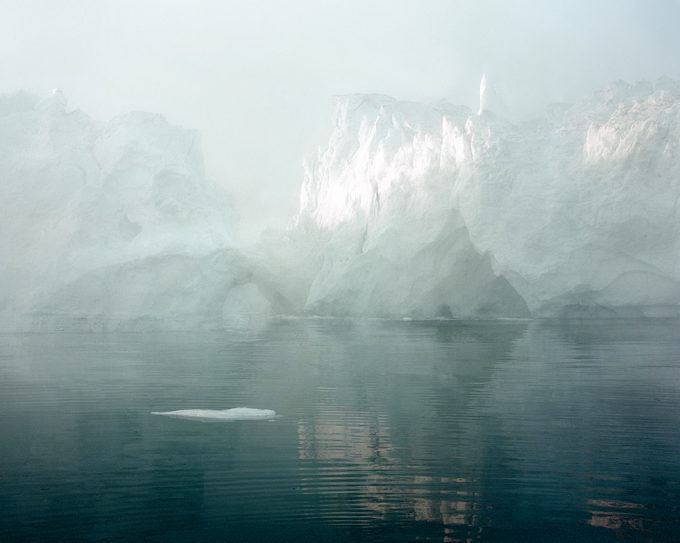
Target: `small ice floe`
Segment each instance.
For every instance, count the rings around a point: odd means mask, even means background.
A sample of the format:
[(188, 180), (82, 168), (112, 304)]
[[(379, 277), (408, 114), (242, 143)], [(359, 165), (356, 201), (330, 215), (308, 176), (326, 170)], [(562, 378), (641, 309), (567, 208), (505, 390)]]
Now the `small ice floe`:
[(245, 407), (240, 407), (222, 410), (196, 409), (181, 410), (162, 412), (152, 412), (153, 415), (161, 415), (170, 417), (202, 421), (205, 422), (222, 422), (252, 420), (270, 421), (279, 418), (277, 414), (274, 410), (249, 408)]

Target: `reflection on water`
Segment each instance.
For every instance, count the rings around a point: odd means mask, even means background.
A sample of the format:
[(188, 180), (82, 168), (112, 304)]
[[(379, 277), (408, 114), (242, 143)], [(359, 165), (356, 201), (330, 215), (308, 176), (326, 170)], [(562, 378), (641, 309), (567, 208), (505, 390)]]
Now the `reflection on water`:
[[(258, 335), (191, 334), (117, 335), (0, 335), (0, 541), (94, 541), (111, 539), (157, 541), (540, 541), (674, 541), (680, 530), (680, 342), (677, 322), (476, 322), (282, 321)], [(272, 409), (284, 416), (275, 422), (245, 421), (213, 424), (151, 416), (151, 412), (184, 409), (224, 409), (240, 406)]]

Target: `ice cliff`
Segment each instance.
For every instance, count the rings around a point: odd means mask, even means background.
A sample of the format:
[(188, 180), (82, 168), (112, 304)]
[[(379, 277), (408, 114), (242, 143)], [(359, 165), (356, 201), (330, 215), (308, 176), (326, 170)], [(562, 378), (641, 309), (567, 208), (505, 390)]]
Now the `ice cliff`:
[(511, 317), (573, 315), (677, 315), (680, 301), (680, 85), (668, 79), (631, 85), (619, 81), (576, 105), (553, 104), (540, 119), (514, 124), (492, 109), (498, 101), (487, 79), (483, 80), (479, 112), (443, 103), (432, 105), (403, 102), (380, 95), (355, 95), (338, 97), (331, 139), (307, 168), (293, 239), (306, 240), (309, 284), (305, 311), (318, 314), (429, 318), (439, 316), (472, 317)]
[(44, 101), (25, 94), (0, 96), (0, 256), (0, 322), (6, 325), (48, 326), (123, 327), (145, 325), (166, 327), (233, 326), (277, 310), (275, 295), (268, 291), (266, 281), (259, 281), (249, 259), (233, 248), (234, 236), (231, 206), (226, 196), (204, 175), (197, 133), (170, 125), (162, 116), (145, 113), (130, 113), (101, 124), (78, 110), (69, 109), (63, 93), (57, 91)]
[(131, 113), (102, 124), (71, 108), (59, 90), (43, 101), (24, 94), (0, 96), (0, 327), (21, 323), (31, 328), (75, 325), (80, 328), (242, 328), (264, 323), (270, 315), (285, 313), (402, 318), (482, 318), (548, 316), (678, 316), (680, 309), (680, 85), (668, 79), (632, 85), (620, 82), (599, 91), (580, 103), (554, 105), (533, 121), (511, 122), (504, 116), (502, 102), (486, 77), (482, 83), (479, 109), (403, 102), (379, 94), (338, 97), (330, 141), (307, 166), (297, 217), (288, 232), (266, 236), (256, 252), (236, 249), (233, 216), (228, 199), (204, 174), (198, 136), (149, 113)]

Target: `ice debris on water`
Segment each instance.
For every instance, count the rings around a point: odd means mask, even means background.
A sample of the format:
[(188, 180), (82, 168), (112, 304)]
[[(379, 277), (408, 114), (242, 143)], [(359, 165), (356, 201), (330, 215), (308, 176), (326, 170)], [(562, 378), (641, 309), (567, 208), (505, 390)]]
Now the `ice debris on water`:
[(160, 412), (153, 412), (150, 414), (186, 419), (205, 421), (235, 421), (264, 420), (264, 421), (276, 419), (278, 416), (274, 410), (243, 407), (220, 410), (202, 409), (191, 409)]

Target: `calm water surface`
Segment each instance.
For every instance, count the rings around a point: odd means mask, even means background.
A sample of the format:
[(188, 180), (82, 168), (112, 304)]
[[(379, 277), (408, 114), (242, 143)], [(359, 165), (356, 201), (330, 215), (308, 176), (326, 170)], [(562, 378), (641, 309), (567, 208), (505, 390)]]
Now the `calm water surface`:
[[(0, 541), (489, 541), (680, 541), (680, 322), (519, 323), (284, 321), (256, 334), (29, 334), (0, 336)], [(223, 409), (241, 406), (274, 409), (283, 416), (275, 421), (208, 423), (155, 416), (149, 412), (192, 408)]]

